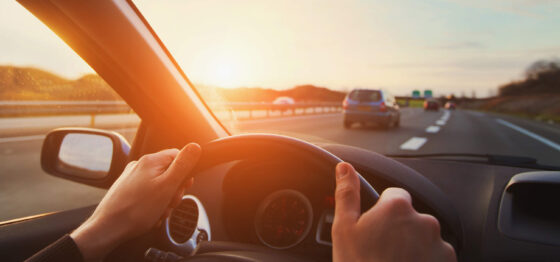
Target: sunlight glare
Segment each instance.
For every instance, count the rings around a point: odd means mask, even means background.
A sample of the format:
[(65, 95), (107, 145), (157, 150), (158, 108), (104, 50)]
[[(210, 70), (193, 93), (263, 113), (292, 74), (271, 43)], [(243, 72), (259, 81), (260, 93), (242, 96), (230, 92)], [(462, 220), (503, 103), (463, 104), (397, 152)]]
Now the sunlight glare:
[(228, 88), (238, 87), (240, 83), (239, 74), (239, 63), (233, 62), (233, 60), (225, 58), (217, 58), (209, 63), (209, 67), (208, 74), (212, 80), (208, 82), (214, 85), (221, 87)]

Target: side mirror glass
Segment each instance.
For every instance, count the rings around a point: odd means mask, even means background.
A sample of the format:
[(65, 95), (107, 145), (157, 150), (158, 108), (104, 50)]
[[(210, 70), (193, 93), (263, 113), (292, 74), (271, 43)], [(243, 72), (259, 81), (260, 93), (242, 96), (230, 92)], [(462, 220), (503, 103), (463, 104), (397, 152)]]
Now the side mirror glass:
[(113, 150), (113, 142), (109, 137), (97, 134), (75, 133), (68, 133), (63, 138), (58, 155), (57, 168), (61, 172), (75, 175), (80, 177), (92, 179), (101, 179), (107, 176), (109, 172), (112, 160)]
[(85, 184), (106, 188), (110, 186), (122, 171), (126, 165), (130, 148), (128, 142), (118, 133), (95, 129), (77, 128), (65, 128), (51, 131), (44, 140), (41, 157), (41, 165), (44, 171), (52, 175)]

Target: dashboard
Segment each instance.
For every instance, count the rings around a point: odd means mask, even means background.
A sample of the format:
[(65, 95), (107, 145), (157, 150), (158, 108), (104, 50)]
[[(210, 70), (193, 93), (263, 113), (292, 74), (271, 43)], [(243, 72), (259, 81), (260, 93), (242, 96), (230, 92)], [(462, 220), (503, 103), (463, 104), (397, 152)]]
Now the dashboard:
[[(334, 208), (334, 182), (326, 179), (321, 169), (311, 166), (296, 168), (290, 168), (286, 162), (270, 160), (271, 161), (252, 161), (240, 162), (230, 170), (224, 182), (223, 189), (224, 194), (223, 219), (227, 231), (232, 240), (237, 242), (261, 245), (278, 250), (289, 250), (296, 253), (308, 255), (312, 254), (326, 257), (330, 257), (331, 248), (329, 223), (332, 223), (332, 216)], [(331, 219), (324, 219), (326, 214), (330, 214)]]
[[(380, 192), (388, 187), (396, 186), (405, 188), (412, 194), (414, 208), (419, 212), (432, 214), (440, 220), (443, 238), (455, 247), (460, 261), (547, 261), (560, 255), (557, 239), (549, 234), (559, 230), (558, 209), (550, 209), (551, 199), (560, 197), (557, 185), (535, 186), (532, 180), (518, 178), (518, 174), (535, 170), (477, 163), (423, 159), (393, 159), (419, 173), (421, 177), (403, 176), (390, 166), (384, 166), (380, 173), (374, 155), (366, 156), (358, 148), (347, 151), (340, 148), (328, 148), (331, 152), (352, 163), (367, 180)], [(205, 240), (230, 242), (259, 247), (271, 251), (287, 252), (316, 261), (331, 260), (330, 228), (332, 224), (334, 205), (334, 181), (325, 178), (325, 174), (332, 171), (302, 160), (299, 164), (295, 158), (286, 160), (264, 159), (237, 161), (219, 166), (200, 174), (188, 194), (197, 197), (206, 217), (207, 230), (199, 225), (195, 232), (204, 232), (200, 238), (196, 233), (190, 240), (194, 245), (188, 248), (189, 252), (196, 248), (196, 243)], [(520, 213), (527, 222), (545, 219), (549, 227), (548, 234), (538, 228), (527, 228), (537, 233), (529, 235), (506, 229), (509, 224), (499, 225), (512, 220), (515, 215), (518, 222)], [(540, 203), (536, 209), (526, 201), (536, 201)], [(171, 244), (178, 253), (186, 248)], [(508, 192), (512, 194), (510, 204), (507, 210)], [(525, 202), (513, 201), (525, 196)], [(558, 174), (548, 176), (558, 178)], [(520, 226), (514, 225), (513, 230)]]

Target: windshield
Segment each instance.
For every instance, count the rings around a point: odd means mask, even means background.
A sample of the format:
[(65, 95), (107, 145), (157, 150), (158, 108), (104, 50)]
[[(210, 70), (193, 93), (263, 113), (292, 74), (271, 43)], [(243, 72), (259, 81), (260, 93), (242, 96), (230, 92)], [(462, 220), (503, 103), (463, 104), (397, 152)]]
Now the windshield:
[[(137, 6), (219, 119), (233, 134), (260, 132), (290, 135), (313, 142), (339, 143), (363, 148), (385, 154), (452, 154), (457, 153), (510, 155), (536, 158), (540, 164), (560, 165), (560, 74), (560, 34), (556, 31), (560, 24), (560, 3), (552, 1), (458, 1), (452, 0), (400, 1), (198, 1), (134, 1)], [(394, 95), (380, 105), (353, 105), (346, 98), (380, 100), (380, 92), (352, 90), (378, 90), (382, 88)]]

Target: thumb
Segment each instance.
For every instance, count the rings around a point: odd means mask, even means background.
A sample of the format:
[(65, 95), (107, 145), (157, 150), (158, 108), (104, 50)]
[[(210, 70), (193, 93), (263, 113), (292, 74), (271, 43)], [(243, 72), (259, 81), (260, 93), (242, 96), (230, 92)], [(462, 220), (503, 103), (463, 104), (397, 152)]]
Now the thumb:
[(183, 148), (177, 155), (166, 171), (163, 175), (164, 180), (177, 187), (181, 186), (185, 180), (190, 177), (189, 174), (196, 164), (199, 158), (201, 153), (201, 149), (199, 145), (195, 143), (190, 143)]
[(358, 219), (361, 213), (360, 208), (360, 182), (357, 174), (353, 167), (349, 163), (341, 162), (336, 167), (336, 180), (335, 203), (335, 213), (334, 224), (344, 224), (355, 223)]

